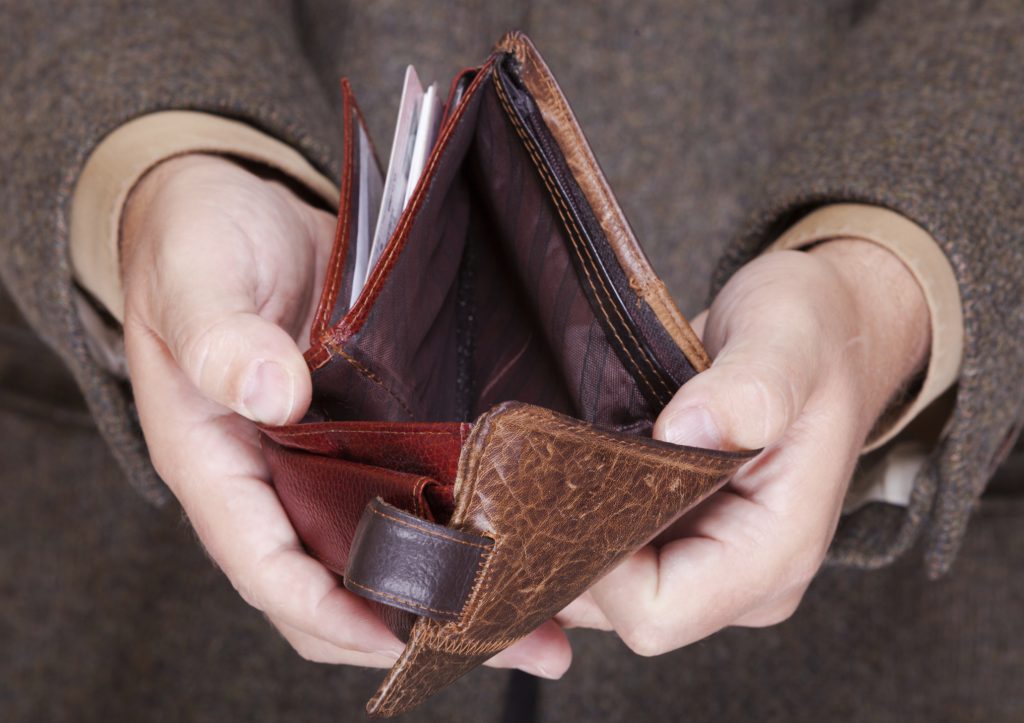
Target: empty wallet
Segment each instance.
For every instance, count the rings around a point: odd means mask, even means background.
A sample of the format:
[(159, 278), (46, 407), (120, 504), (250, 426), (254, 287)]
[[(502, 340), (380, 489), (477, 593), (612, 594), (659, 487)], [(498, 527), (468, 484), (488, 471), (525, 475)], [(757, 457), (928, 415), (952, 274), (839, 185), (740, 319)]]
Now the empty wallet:
[(616, 564), (722, 485), (752, 453), (702, 450), (652, 440), (653, 421), (680, 386), (709, 365), (708, 355), (645, 258), (553, 76), (525, 35), (506, 34), (484, 65), (461, 72), (452, 85), (438, 137), (416, 189), (355, 303), (349, 307), (353, 272), (359, 209), (359, 164), (377, 161), (360, 155), (360, 116), (347, 82), (343, 81), (344, 145), (337, 233), (306, 357), (314, 383), (311, 409), (299, 424), (263, 428), (261, 437), (277, 494), (307, 550), (367, 602), (407, 645), (366, 708), (375, 717), (406, 711), (546, 622)]

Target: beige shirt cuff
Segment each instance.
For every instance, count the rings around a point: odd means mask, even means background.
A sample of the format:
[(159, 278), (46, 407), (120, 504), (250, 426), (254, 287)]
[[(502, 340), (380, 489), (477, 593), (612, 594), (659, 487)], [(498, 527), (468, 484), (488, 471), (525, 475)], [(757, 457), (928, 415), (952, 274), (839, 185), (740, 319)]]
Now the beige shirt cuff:
[(212, 153), (237, 157), (265, 165), (289, 176), (335, 207), (338, 199), (337, 187), (292, 147), (244, 123), (211, 114), (189, 111), (163, 111), (142, 116), (122, 125), (101, 141), (89, 157), (78, 180), (72, 199), (69, 240), (71, 259), (76, 280), (118, 320), (124, 321), (124, 301), (119, 262), (119, 238), (122, 210), (131, 190), (146, 172), (164, 160), (189, 153)]
[(768, 250), (772, 251), (804, 248), (819, 242), (840, 238), (854, 238), (873, 242), (891, 251), (905, 264), (921, 287), (930, 312), (931, 350), (925, 377), (916, 397), (905, 405), (898, 417), (885, 428), (876, 430), (865, 449), (871, 451), (888, 442), (924, 409), (956, 381), (963, 356), (964, 328), (959, 288), (951, 264), (940, 247), (927, 231), (900, 214), (882, 207), (860, 204), (834, 204), (812, 212), (786, 231)]

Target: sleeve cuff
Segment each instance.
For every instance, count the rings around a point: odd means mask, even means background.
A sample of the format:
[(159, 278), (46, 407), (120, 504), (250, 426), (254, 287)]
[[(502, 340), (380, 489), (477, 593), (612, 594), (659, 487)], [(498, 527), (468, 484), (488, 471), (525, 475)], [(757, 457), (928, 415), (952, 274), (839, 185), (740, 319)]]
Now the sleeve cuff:
[(164, 160), (189, 153), (212, 153), (237, 157), (268, 166), (296, 180), (332, 206), (337, 206), (338, 191), (334, 184), (292, 147), (244, 123), (211, 114), (191, 111), (163, 111), (142, 116), (120, 126), (97, 145), (87, 161), (77, 182), (72, 199), (70, 219), (70, 256), (76, 280), (120, 322), (124, 316), (124, 301), (119, 262), (119, 238), (122, 209), (133, 187), (152, 168)]
[(819, 209), (802, 218), (770, 246), (767, 251), (802, 249), (817, 243), (837, 238), (854, 238), (874, 242), (895, 254), (910, 271), (922, 289), (930, 312), (931, 350), (924, 380), (915, 398), (909, 401), (894, 420), (882, 428), (874, 431), (864, 451), (874, 450), (889, 441), (957, 380), (963, 354), (964, 326), (959, 288), (951, 264), (938, 244), (927, 231), (900, 214), (882, 207), (863, 204), (834, 204)]

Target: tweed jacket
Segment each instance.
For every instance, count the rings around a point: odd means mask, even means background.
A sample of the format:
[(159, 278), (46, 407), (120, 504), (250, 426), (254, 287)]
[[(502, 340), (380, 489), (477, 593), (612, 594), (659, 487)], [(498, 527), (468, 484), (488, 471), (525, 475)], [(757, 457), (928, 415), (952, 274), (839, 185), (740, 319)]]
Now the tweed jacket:
[[(163, 503), (169, 496), (148, 461), (128, 386), (107, 374), (90, 355), (74, 297), (67, 245), (70, 196), (83, 164), (100, 140), (133, 117), (165, 109), (199, 110), (241, 120), (293, 146), (324, 174), (336, 179), (340, 142), (339, 76), (350, 77), (371, 130), (380, 139), (387, 138), (403, 66), (413, 61), (424, 77), (448, 78), (462, 66), (478, 63), (505, 29), (528, 32), (560, 79), (635, 230), (685, 313), (696, 313), (733, 272), (811, 209), (842, 201), (888, 206), (926, 229), (944, 249), (957, 275), (966, 326), (964, 360), (947, 422), (915, 484), (907, 509), (874, 503), (842, 519), (808, 623), (823, 623), (828, 605), (871, 607), (910, 570), (935, 578), (950, 570), (962, 545), (1005, 553), (992, 569), (972, 564), (969, 573), (997, 576), (1022, 560), (1004, 506), (993, 513), (982, 494), (1016, 439), (1024, 406), (1024, 248), (1020, 236), (1024, 223), (1024, 17), (1013, 2), (771, 2), (451, 3), (409, 7), (404, 3), (282, 2), (275, 0), (153, 0), (134, 4), (6, 1), (0, 5), (0, 167), (5, 170), (0, 207), (0, 277), (23, 322), (62, 360), (124, 476), (150, 501)], [(753, 665), (770, 661), (758, 644), (774, 640), (796, 658), (832, 661), (821, 640), (741, 636), (730, 630), (721, 644)], [(599, 654), (583, 665), (587, 675), (663, 677), (649, 662), (625, 664), (610, 673)], [(943, 582), (955, 611), (993, 609), (992, 599), (959, 608), (955, 591), (975, 589), (964, 579)], [(855, 714), (865, 701), (822, 695), (820, 711)], [(579, 696), (580, 710), (628, 710), (625, 700)], [(11, 419), (10, 438), (41, 445), (22, 422)], [(707, 710), (742, 715), (743, 704), (721, 700)], [(1014, 581), (1002, 592), (1020, 609), (1021, 583)], [(987, 528), (967, 536), (968, 521), (977, 510)], [(713, 650), (685, 653), (695, 665), (715, 659)], [(90, 452), (105, 475), (116, 475), (103, 452)], [(786, 682), (761, 676), (750, 690), (767, 690)], [(908, 617), (901, 612), (875, 631), (899, 629)], [(697, 692), (710, 682), (694, 671), (689, 682)], [(977, 703), (966, 693), (955, 704), (973, 712)], [(784, 699), (771, 711), (795, 719)], [(582, 649), (607, 650), (586, 634)], [(75, 439), (89, 436), (76, 416)], [(1004, 660), (1021, 662), (1019, 649)], [(1000, 490), (1018, 491), (1011, 479)]]

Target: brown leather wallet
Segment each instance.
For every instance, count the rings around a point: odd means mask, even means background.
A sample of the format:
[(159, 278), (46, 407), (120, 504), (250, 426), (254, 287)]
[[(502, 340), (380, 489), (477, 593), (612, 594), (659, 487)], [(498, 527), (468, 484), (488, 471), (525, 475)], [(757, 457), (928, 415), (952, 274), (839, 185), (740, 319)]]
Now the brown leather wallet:
[(264, 428), (262, 440), (281, 502), (309, 552), (344, 580), (346, 588), (365, 598), (407, 646), (366, 708), (371, 715), (386, 716), (404, 712), (541, 625), (676, 518), (715, 491), (752, 453), (729, 453), (676, 446), (651, 439), (652, 422), (680, 385), (709, 365), (707, 354), (640, 249), (560, 89), (528, 38), (513, 32), (502, 39), (487, 62), (456, 77), (435, 147), (393, 234), (355, 303), (349, 308), (359, 204), (359, 162), (358, 125), (362, 122), (347, 83), (343, 81), (345, 145), (336, 240), (306, 356), (313, 379), (313, 406), (300, 424)]

